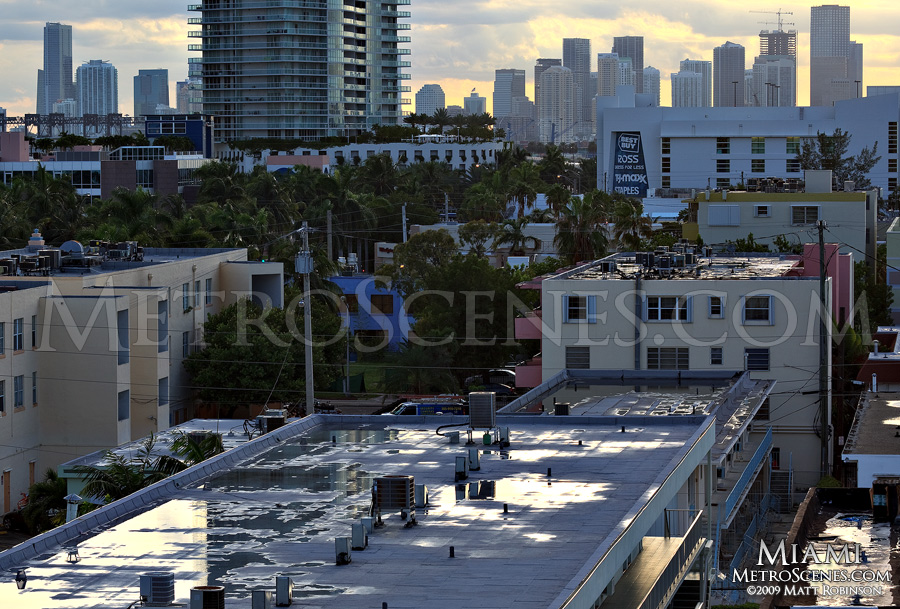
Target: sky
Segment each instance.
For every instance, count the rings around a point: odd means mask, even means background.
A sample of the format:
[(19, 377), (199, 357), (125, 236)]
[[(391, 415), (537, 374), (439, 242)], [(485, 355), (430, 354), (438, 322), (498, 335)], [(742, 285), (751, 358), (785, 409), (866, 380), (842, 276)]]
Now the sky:
[[(486, 98), (491, 111), (494, 69), (515, 68), (527, 70), (526, 94), (533, 99), (533, 68), (536, 57), (562, 57), (562, 37), (590, 38), (592, 54), (610, 51), (614, 35), (644, 35), (644, 64), (661, 70), (662, 105), (671, 105), (669, 74), (678, 71), (678, 62), (684, 58), (712, 60), (712, 49), (728, 41), (746, 46), (748, 68), (758, 50), (758, 30), (776, 28), (777, 15), (750, 11), (777, 11), (780, 6), (708, 0), (630, 0), (568, 0), (564, 3), (539, 0), (413, 0), (410, 6), (400, 8), (411, 11), (411, 49), (407, 99), (414, 101), (415, 92), (425, 83), (440, 83), (446, 94), (446, 103), (460, 105), (473, 88)], [(200, 13), (187, 11), (187, 0), (158, 0), (151, 2), (92, 0), (0, 0), (0, 104), (11, 117), (35, 112), (37, 71), (42, 65), (43, 26), (48, 20), (73, 25), (73, 66), (94, 59), (108, 60), (119, 69), (119, 112), (133, 114), (133, 79), (139, 69), (168, 68), (170, 83), (170, 105), (175, 106), (175, 82), (187, 78), (187, 57), (199, 57), (199, 52), (188, 52), (188, 31), (201, 29), (186, 22)], [(864, 44), (864, 88), (870, 85), (900, 85), (900, 4), (894, 0), (851, 1), (851, 39)], [(809, 103), (809, 26), (811, 5), (782, 5), (784, 28), (798, 30), (798, 104)], [(410, 112), (416, 110), (412, 104), (403, 108)]]

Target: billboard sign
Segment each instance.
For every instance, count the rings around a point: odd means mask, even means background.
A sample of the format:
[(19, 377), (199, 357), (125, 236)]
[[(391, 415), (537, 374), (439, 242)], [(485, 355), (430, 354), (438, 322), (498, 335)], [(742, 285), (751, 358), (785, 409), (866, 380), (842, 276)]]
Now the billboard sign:
[(616, 136), (614, 167), (613, 176), (613, 188), (614, 192), (629, 196), (642, 198), (647, 195), (648, 185), (648, 177), (641, 140), (640, 132), (620, 132)]

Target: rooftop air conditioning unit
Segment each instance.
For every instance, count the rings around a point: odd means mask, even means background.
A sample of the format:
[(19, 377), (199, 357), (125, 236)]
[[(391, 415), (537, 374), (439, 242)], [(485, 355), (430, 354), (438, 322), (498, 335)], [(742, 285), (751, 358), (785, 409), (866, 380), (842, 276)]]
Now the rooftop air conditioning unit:
[(469, 396), (470, 427), (474, 429), (482, 428), (491, 429), (496, 426), (496, 414), (495, 399), (496, 397), (494, 392), (471, 392)]
[(415, 524), (415, 484), (413, 476), (403, 475), (389, 475), (375, 478), (373, 482), (373, 505), (377, 523), (381, 524), (381, 516), (382, 512), (399, 511), (404, 520), (411, 514), (410, 522)]
[(225, 609), (225, 588), (222, 586), (195, 586), (190, 591), (190, 609)]
[(274, 598), (274, 594), (272, 591), (264, 590), (253, 590), (251, 594), (251, 605), (252, 609), (272, 609)]
[(140, 575), (140, 595), (144, 600), (145, 606), (167, 606), (172, 604), (175, 599), (175, 595), (174, 572), (149, 572)]
[(606, 273), (615, 272), (617, 268), (617, 264), (616, 261), (600, 261), (600, 267), (601, 271)]

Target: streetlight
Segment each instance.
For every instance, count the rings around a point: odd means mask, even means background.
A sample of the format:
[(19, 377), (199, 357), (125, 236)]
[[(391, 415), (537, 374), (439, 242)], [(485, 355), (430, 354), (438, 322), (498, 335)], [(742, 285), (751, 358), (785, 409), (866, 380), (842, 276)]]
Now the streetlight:
[(350, 392), (350, 310), (346, 296), (342, 295), (340, 299), (344, 304), (347, 318), (346, 335), (346, 374), (344, 382), (344, 390), (345, 396), (349, 396)]

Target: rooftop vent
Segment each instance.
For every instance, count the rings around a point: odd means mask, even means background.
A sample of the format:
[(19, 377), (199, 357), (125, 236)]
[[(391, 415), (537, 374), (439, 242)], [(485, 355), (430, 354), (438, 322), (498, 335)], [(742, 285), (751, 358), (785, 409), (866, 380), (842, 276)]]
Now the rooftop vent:
[(276, 576), (276, 606), (282, 607), (292, 605), (293, 593), (293, 580), (287, 576)]

